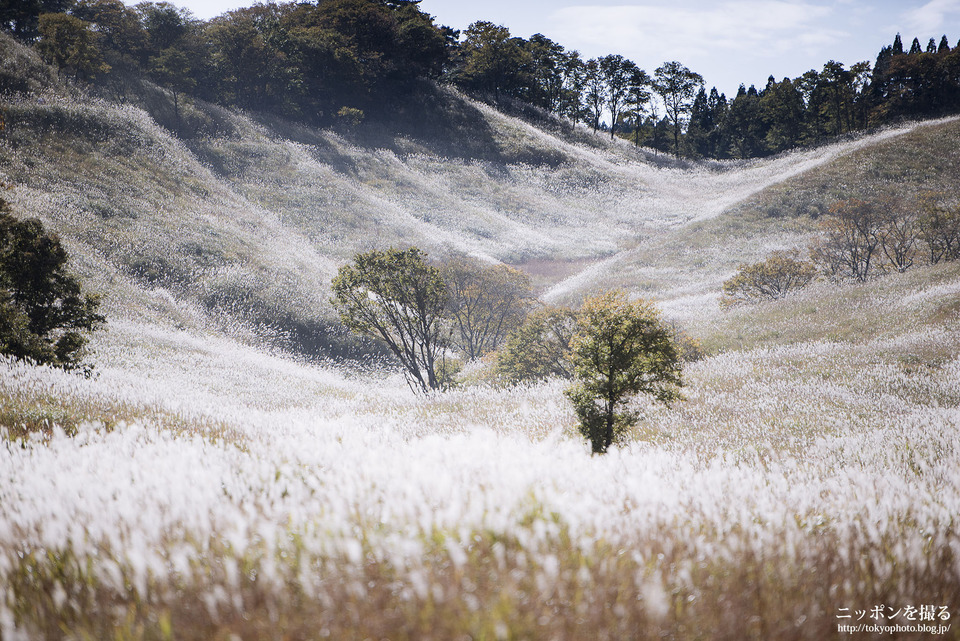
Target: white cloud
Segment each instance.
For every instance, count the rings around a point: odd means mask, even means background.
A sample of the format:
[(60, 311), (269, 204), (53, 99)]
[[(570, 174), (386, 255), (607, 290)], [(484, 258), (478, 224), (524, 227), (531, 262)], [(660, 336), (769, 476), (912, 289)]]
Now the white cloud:
[(704, 56), (726, 56), (769, 57), (787, 53), (800, 43), (837, 41), (845, 36), (842, 30), (824, 29), (821, 22), (833, 12), (830, 7), (780, 0), (729, 0), (702, 9), (661, 5), (575, 6), (557, 10), (549, 17), (550, 31), (559, 41), (590, 49), (601, 46), (609, 50), (630, 51), (637, 55), (691, 59)]
[(925, 36), (939, 34), (947, 24), (948, 19), (953, 18), (960, 19), (960, 0), (931, 0), (920, 7), (908, 11), (904, 13), (905, 24), (910, 32)]

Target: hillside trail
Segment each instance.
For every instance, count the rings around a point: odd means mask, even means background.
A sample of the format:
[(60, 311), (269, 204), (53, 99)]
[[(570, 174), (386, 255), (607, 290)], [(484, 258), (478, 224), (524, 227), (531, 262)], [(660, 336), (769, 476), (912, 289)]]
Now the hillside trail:
[[(792, 152), (770, 159), (762, 159), (718, 169), (670, 169), (669, 173), (676, 174), (665, 180), (652, 182), (659, 187), (649, 198), (663, 201), (656, 207), (669, 214), (664, 218), (670, 221), (661, 232), (675, 231), (719, 216), (764, 190), (865, 148), (903, 136), (921, 128), (939, 125), (960, 119), (955, 116), (941, 119), (910, 123), (890, 128), (852, 140), (833, 143), (814, 149)], [(588, 264), (546, 289), (541, 298), (544, 302), (555, 303), (575, 293), (586, 289), (603, 275), (615, 270), (645, 249), (645, 241)]]

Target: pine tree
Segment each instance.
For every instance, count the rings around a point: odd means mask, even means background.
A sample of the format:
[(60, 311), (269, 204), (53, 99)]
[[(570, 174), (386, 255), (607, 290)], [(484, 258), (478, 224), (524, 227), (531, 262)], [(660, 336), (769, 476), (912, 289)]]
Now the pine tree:
[(911, 55), (916, 54), (922, 53), (921, 45), (918, 38), (914, 38), (909, 52)]
[(729, 111), (728, 102), (724, 94), (718, 92), (715, 87), (712, 89), (708, 98), (708, 107), (710, 111), (713, 128), (709, 137), (710, 157), (723, 158), (728, 157), (728, 147), (724, 133), (724, 125)]
[(902, 45), (901, 35), (898, 33), (895, 38), (892, 49), (893, 56), (894, 55), (904, 54), (903, 43)]
[(933, 37), (931, 37), (928, 42), (926, 49), (926, 53), (937, 53), (937, 45)]
[(804, 107), (802, 95), (795, 85), (788, 78), (784, 78), (782, 82), (776, 83), (771, 77), (767, 87), (762, 94), (760, 100), (760, 106), (762, 118), (767, 127), (765, 138), (766, 148), (775, 153), (789, 149), (799, 144), (803, 131)]
[(943, 35), (939, 44), (937, 51), (938, 53), (942, 53), (949, 52), (950, 48), (946, 35)]
[(714, 125), (708, 103), (708, 98), (704, 87), (701, 87), (695, 98), (693, 103), (685, 141), (687, 153), (693, 157), (701, 157), (710, 155), (709, 142), (709, 136), (713, 129)]

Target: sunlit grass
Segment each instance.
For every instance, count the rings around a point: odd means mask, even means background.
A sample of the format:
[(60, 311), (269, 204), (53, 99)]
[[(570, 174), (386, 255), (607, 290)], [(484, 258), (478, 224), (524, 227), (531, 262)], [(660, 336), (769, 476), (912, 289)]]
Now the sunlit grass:
[[(837, 611), (882, 603), (955, 605), (958, 594), (956, 508), (960, 504), (959, 451), (952, 436), (960, 425), (960, 326), (941, 312), (956, 302), (956, 268), (948, 266), (857, 286), (819, 294), (820, 311), (809, 314), (804, 335), (752, 346), (734, 346), (687, 368), (687, 400), (668, 408), (646, 407), (634, 441), (604, 457), (592, 457), (574, 433), (561, 382), (505, 390), (476, 384), (444, 395), (414, 396), (398, 377), (362, 376), (294, 362), (212, 336), (121, 323), (95, 341), (102, 372), (94, 379), (5, 363), (1, 397), (60, 407), (47, 418), (116, 415), (115, 423), (76, 423), (70, 437), (55, 429), (38, 439), (8, 438), (2, 451), (0, 565), (7, 587), (0, 600), (5, 635), (58, 636), (64, 627), (81, 637), (224, 639), (231, 637), (446, 639), (468, 634), (476, 638), (834, 638)], [(867, 323), (884, 316), (893, 297), (907, 319), (879, 335), (835, 341), (828, 336), (837, 316), (857, 314)], [(791, 299), (734, 312), (748, 329), (808, 302)]]

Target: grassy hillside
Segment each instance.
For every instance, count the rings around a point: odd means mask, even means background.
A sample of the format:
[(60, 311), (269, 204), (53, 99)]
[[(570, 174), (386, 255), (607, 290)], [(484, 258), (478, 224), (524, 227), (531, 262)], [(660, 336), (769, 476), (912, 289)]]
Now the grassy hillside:
[[(327, 284), (337, 267), (358, 251), (394, 245), (418, 245), (438, 258), (452, 250), (529, 267), (541, 289), (606, 259), (549, 294), (552, 298), (614, 284), (666, 300), (711, 294), (740, 259), (749, 260), (770, 248), (798, 244), (809, 229), (809, 212), (781, 216), (783, 197), (807, 203), (815, 192), (821, 209), (829, 198), (824, 184), (843, 184), (838, 174), (860, 171), (847, 181), (871, 190), (873, 149), (888, 165), (919, 177), (909, 164), (888, 162), (895, 150), (930, 147), (931, 157), (912, 160), (918, 166), (935, 157), (950, 158), (956, 125), (924, 127), (906, 137), (900, 131), (753, 164), (685, 166), (616, 141), (540, 117), (539, 128), (445, 89), (425, 88), (423, 109), (399, 114), (395, 131), (378, 122), (352, 131), (318, 130), (263, 115), (243, 115), (195, 101), (174, 120), (168, 94), (139, 80), (129, 80), (125, 105), (83, 96), (65, 86), (32, 53), (3, 36), (4, 58), (22, 61), (5, 71), (7, 130), (0, 141), (0, 178), (14, 187), (8, 196), (18, 211), (40, 217), (64, 237), (94, 287), (107, 295), (108, 311), (118, 314), (159, 312), (185, 322), (267, 335), (302, 352), (341, 355), (363, 351), (338, 332), (327, 299)], [(162, 289), (193, 310), (193, 319), (163, 302)], [(945, 162), (938, 182), (948, 189), (956, 174)], [(895, 185), (889, 169), (882, 180)]]
[(832, 204), (846, 198), (867, 199), (878, 196), (897, 196), (909, 200), (926, 191), (960, 194), (960, 119), (946, 119), (886, 130), (872, 136), (747, 166), (746, 171), (769, 171), (782, 162), (785, 166), (774, 173), (777, 179), (730, 204), (714, 217), (705, 217), (649, 239), (594, 266), (547, 292), (549, 300), (575, 300), (579, 292), (620, 287), (659, 299), (677, 319), (696, 319), (715, 315), (722, 282), (731, 276), (740, 264), (759, 261), (775, 249), (804, 249), (812, 233), (816, 231), (818, 217), (827, 212)]
[[(104, 293), (108, 327), (93, 337), (93, 378), (0, 359), (0, 638), (7, 639), (559, 639), (839, 639), (838, 613), (934, 604), (955, 616), (960, 610), (960, 448), (960, 267), (954, 263), (919, 267), (858, 285), (818, 283), (783, 301), (720, 310), (719, 285), (741, 262), (805, 243), (819, 213), (834, 199), (885, 190), (957, 189), (958, 121), (910, 125), (814, 150), (743, 164), (686, 165), (529, 114), (505, 115), (440, 87), (422, 98), (439, 122), (399, 113), (397, 124), (335, 131), (193, 103), (177, 121), (164, 91), (131, 80), (125, 105), (67, 88), (29, 51), (0, 35), (0, 80), (6, 129), (0, 137), (0, 178), (16, 212), (38, 216), (61, 235), (87, 288)], [(415, 396), (399, 374), (357, 367), (374, 352), (339, 333), (327, 301), (329, 279), (356, 251), (395, 244), (417, 244), (437, 256), (454, 250), (520, 265), (534, 274), (546, 300), (570, 300), (611, 285), (658, 298), (669, 316), (703, 341), (708, 357), (685, 368), (685, 400), (668, 407), (636, 403), (642, 418), (629, 441), (601, 458), (579, 439), (562, 380), (508, 388), (473, 382), (447, 393)], [(350, 366), (303, 356), (356, 356)], [(956, 625), (941, 638), (960, 639)]]

